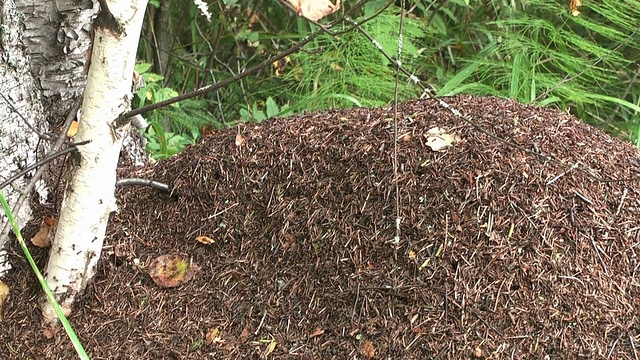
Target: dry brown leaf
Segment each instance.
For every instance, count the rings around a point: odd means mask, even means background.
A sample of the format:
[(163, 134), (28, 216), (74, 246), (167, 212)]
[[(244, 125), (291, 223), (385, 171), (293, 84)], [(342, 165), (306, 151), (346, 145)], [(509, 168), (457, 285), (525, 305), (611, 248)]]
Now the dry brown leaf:
[(360, 350), (360, 354), (365, 357), (367, 358), (371, 358), (375, 357), (375, 348), (372, 343), (368, 340), (364, 340), (361, 345)]
[(316, 337), (321, 335), (324, 334), (324, 330), (319, 328), (315, 330), (314, 330), (312, 334), (311, 333), (310, 338)]
[(51, 217), (45, 217), (43, 224), (39, 231), (32, 237), (30, 241), (36, 246), (42, 248), (50, 246), (51, 242), (52, 242), (54, 233), (53, 229), (55, 228), (56, 223), (56, 219)]
[(313, 21), (317, 21), (322, 18), (326, 16), (335, 12), (341, 8), (341, 0), (337, 0), (335, 4), (328, 0), (287, 0), (292, 7), (297, 11), (299, 15), (304, 17), (309, 20)]
[(473, 352), (473, 356), (476, 358), (481, 358), (483, 356), (483, 352), (481, 348), (480, 347), (476, 347)]
[(235, 144), (236, 146), (240, 146), (244, 144), (246, 140), (244, 136), (239, 132), (238, 132), (235, 139)]
[(199, 269), (199, 267), (190, 261), (188, 261), (179, 255), (162, 255), (152, 261), (149, 266), (149, 274), (156, 285), (165, 288), (176, 287), (190, 280)]
[(570, 7), (572, 15), (575, 17), (581, 14), (581, 13), (578, 9), (578, 7), (582, 6), (582, 1), (580, 0), (570, 0)]
[(42, 331), (43, 336), (47, 339), (49, 340), (53, 338), (54, 336), (54, 332), (49, 328), (44, 328)]
[(289, 233), (288, 233), (284, 235), (284, 240), (285, 240), (282, 244), (282, 249), (285, 250), (295, 245), (295, 239), (293, 235)]
[(0, 323), (2, 320), (2, 309), (3, 305), (9, 294), (9, 287), (1, 281), (0, 282)]
[(426, 145), (430, 147), (433, 151), (444, 152), (447, 148), (460, 141), (460, 137), (456, 135), (448, 133), (445, 129), (439, 127), (435, 127), (428, 130)]
[(245, 326), (242, 331), (240, 335), (241, 338), (245, 338), (249, 336), (250, 334), (248, 327), (249, 326)]
[(207, 236), (203, 235), (201, 236), (199, 236), (195, 239), (199, 242), (203, 244), (211, 244), (215, 242), (214, 240)]
[(248, 7), (245, 13), (247, 14), (245, 15), (250, 17), (249, 18), (247, 22), (249, 28), (252, 28), (254, 24), (259, 24), (260, 20), (258, 16), (258, 12), (254, 11), (251, 11), (254, 9), (250, 7)]

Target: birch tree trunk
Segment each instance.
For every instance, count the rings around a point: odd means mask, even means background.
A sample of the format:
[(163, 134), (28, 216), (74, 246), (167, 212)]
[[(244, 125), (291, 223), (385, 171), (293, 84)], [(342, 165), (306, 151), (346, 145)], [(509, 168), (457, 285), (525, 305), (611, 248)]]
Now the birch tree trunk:
[[(5, 98), (0, 98), (0, 178), (4, 179), (36, 161), (38, 156), (49, 150), (50, 143), (41, 139), (33, 129), (41, 133), (49, 132), (52, 124), (60, 124), (76, 98), (81, 95), (85, 85), (86, 77), (83, 69), (90, 42), (89, 37), (91, 18), (98, 10), (91, 0), (0, 0), (0, 93)], [(13, 208), (23, 191), (28, 179), (20, 178), (4, 189), (9, 205)], [(0, 234), (0, 252), (7, 244), (9, 227), (3, 212), (0, 217), (2, 224)], [(21, 228), (30, 218), (31, 212), (28, 204), (24, 204), (15, 216)], [(46, 201), (47, 191), (44, 180), (37, 188), (41, 202)], [(0, 254), (0, 278), (11, 267)]]
[[(95, 273), (95, 268), (101, 253), (107, 222), (111, 212), (116, 209), (114, 194), (116, 178), (116, 167), (126, 128), (115, 129), (113, 121), (121, 114), (129, 109), (133, 72), (137, 47), (147, 0), (111, 0), (106, 3), (117, 24), (106, 21), (94, 22), (94, 35), (92, 55), (76, 141), (92, 140), (89, 144), (79, 148), (79, 153), (70, 170), (71, 178), (67, 183), (57, 229), (45, 274), (46, 280), (59, 301), (64, 313), (69, 314), (76, 295), (82, 292)], [(42, 298), (41, 306), (45, 319), (54, 322), (56, 316), (50, 304)], [(105, 8), (98, 18), (105, 14)]]

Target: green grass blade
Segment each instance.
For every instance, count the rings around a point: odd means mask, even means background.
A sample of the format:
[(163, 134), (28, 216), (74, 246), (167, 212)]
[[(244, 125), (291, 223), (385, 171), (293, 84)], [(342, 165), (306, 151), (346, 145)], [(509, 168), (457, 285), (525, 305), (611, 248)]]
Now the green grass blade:
[(0, 192), (0, 202), (7, 216), (20, 245), (29, 263), (44, 291), (48, 300), (52, 305), (55, 311), (70, 339), (77, 353), (81, 359), (90, 359), (68, 321), (64, 315), (52, 292), (34, 261), (23, 239), (16, 221), (1, 190)]

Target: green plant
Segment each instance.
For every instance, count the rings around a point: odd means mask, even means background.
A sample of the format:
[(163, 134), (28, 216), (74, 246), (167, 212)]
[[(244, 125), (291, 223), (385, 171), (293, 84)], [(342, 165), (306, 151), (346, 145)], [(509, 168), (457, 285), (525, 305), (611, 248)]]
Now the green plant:
[[(383, 55), (371, 41), (357, 31), (351, 31), (336, 37), (325, 35), (320, 36), (311, 44), (312, 48), (292, 55), (292, 69), (282, 77), (287, 86), (281, 96), (287, 99), (294, 111), (323, 109), (333, 107), (378, 106), (389, 104), (393, 99), (395, 84), (395, 67)], [(391, 8), (362, 26), (365, 31), (372, 36), (387, 53), (393, 56), (397, 53), (397, 43), (399, 20), (396, 8)], [(403, 37), (403, 66), (411, 70), (416, 70), (415, 64), (421, 60), (419, 44), (431, 31), (415, 19), (406, 19)], [(410, 99), (420, 94), (419, 89), (409, 82), (402, 82), (399, 91), (400, 101)], [(305, 37), (308, 32), (300, 34)], [(312, 49), (323, 49), (316, 52)], [(377, 10), (373, 8), (367, 11)]]
[(89, 357), (84, 349), (82, 344), (78, 338), (63, 312), (55, 297), (41, 273), (36, 264), (28, 249), (20, 231), (20, 229), (6, 200), (1, 190), (0, 192), (0, 203), (12, 227), (14, 233), (23, 252), (37, 279), (44, 291), (46, 298), (50, 302), (72, 343), (76, 352), (81, 359), (89, 359)]
[[(524, 102), (556, 107), (570, 111), (587, 122), (638, 143), (639, 115), (635, 108), (640, 102), (639, 65), (635, 59), (640, 58), (640, 37), (637, 25), (640, 21), (640, 7), (635, 0), (584, 1), (580, 16), (572, 16), (568, 0), (427, 0), (408, 4), (403, 40), (403, 64), (426, 84), (432, 85), (441, 96), (462, 93), (508, 97)], [(268, 107), (292, 113), (333, 107), (376, 106), (388, 104), (393, 97), (395, 68), (365, 36), (353, 30), (336, 36), (323, 35), (289, 58), (290, 62), (262, 70), (244, 79), (197, 100), (196, 104), (158, 111), (165, 133), (180, 135), (191, 142), (198, 138), (193, 113), (210, 116), (212, 111), (220, 120), (217, 126), (233, 124), (239, 121), (259, 120), (277, 113)], [(213, 21), (208, 24), (191, 3), (188, 10), (175, 2), (172, 8), (172, 60), (167, 78), (158, 83), (159, 88), (175, 89), (181, 93), (228, 78), (264, 60), (310, 34), (318, 28), (276, 2), (253, 2), (246, 0), (224, 0), (221, 6), (210, 6)], [(363, 28), (393, 57), (396, 53), (400, 9), (391, 7), (376, 18), (363, 24)], [(372, 0), (350, 16), (361, 21), (387, 5), (387, 0)], [(420, 91), (406, 80), (400, 88), (400, 101), (418, 96)], [(153, 33), (143, 39), (141, 54), (149, 61), (156, 50), (150, 43)], [(342, 28), (332, 28), (336, 32), (349, 26), (345, 23)], [(353, 4), (343, 3), (346, 9)]]
[[(638, 67), (632, 60), (638, 58), (640, 48), (637, 31), (640, 20), (640, 7), (637, 2), (621, 0), (585, 2), (580, 16), (572, 16), (567, 1), (543, 0), (531, 0), (524, 3), (491, 1), (491, 6), (485, 6), (479, 1), (450, 1), (446, 9), (434, 17), (434, 23), (441, 24), (436, 41), (447, 44), (439, 54), (449, 56), (446, 66), (438, 67), (438, 95), (451, 95), (464, 92), (480, 95), (494, 95), (516, 99), (522, 102), (553, 106), (570, 111), (587, 122), (633, 139), (634, 131), (620, 132), (638, 125), (637, 101), (640, 87), (634, 80)], [(467, 33), (458, 30), (463, 22)]]
[(241, 117), (241, 121), (252, 121), (259, 122), (271, 117), (280, 116), (286, 116), (292, 113), (288, 110), (290, 106), (286, 105), (279, 107), (275, 101), (272, 97), (268, 97), (265, 102), (254, 102), (251, 108), (244, 106), (239, 111)]
[[(147, 149), (154, 159), (163, 159), (180, 152), (187, 145), (194, 143), (201, 135), (200, 131), (201, 127), (208, 126), (215, 128), (221, 127), (205, 109), (209, 106), (205, 100), (192, 99), (150, 112), (146, 117), (150, 127), (144, 132), (148, 141)], [(136, 64), (136, 71), (143, 78), (145, 85), (136, 92), (133, 107), (139, 107), (149, 103), (156, 103), (179, 95), (175, 90), (161, 85), (162, 76), (149, 72), (151, 64)]]

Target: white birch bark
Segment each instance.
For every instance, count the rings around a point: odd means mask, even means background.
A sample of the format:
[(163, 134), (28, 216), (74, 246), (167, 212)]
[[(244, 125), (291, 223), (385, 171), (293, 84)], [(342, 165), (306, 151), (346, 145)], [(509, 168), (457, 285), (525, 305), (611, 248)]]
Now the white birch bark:
[[(0, 29), (2, 40), (0, 47), (0, 100), (0, 182), (3, 182), (26, 166), (36, 161), (36, 145), (38, 141), (38, 135), (27, 126), (39, 127), (35, 119), (41, 118), (44, 111), (35, 98), (38, 95), (33, 92), (35, 85), (30, 75), (30, 69), (27, 57), (20, 47), (21, 38), (19, 14), (15, 11), (15, 3), (10, 0), (1, 6), (2, 25)], [(12, 208), (16, 203), (28, 181), (21, 177), (1, 190)], [(10, 269), (10, 265), (4, 249), (9, 238), (6, 233), (0, 233), (0, 277)], [(21, 228), (31, 217), (31, 209), (27, 206), (22, 206), (19, 212), (13, 215)], [(4, 211), (0, 210), (0, 228), (4, 228), (7, 221)]]
[[(89, 144), (79, 148), (80, 155), (70, 172), (71, 178), (67, 184), (57, 229), (45, 275), (47, 281), (65, 313), (70, 313), (72, 304), (77, 294), (82, 292), (95, 273), (95, 268), (101, 253), (107, 223), (110, 213), (115, 210), (115, 197), (116, 167), (125, 129), (114, 131), (110, 124), (122, 113), (128, 110), (136, 52), (147, 0), (107, 0), (109, 9), (125, 31), (121, 34), (99, 27), (95, 28), (92, 54), (79, 127), (75, 141), (92, 140)], [(54, 323), (56, 316), (50, 304), (43, 298), (41, 306), (45, 319)]]
[[(60, 123), (73, 102), (85, 86), (84, 61), (88, 47), (88, 39), (91, 18), (97, 10), (90, 0), (0, 0), (0, 93), (6, 99), (0, 99), (0, 179), (4, 179), (33, 163), (49, 149), (50, 142), (40, 140), (31, 127), (42, 133), (49, 132), (49, 123)], [(4, 213), (0, 211), (0, 278), (11, 268), (3, 254), (8, 240), (9, 227)], [(14, 208), (29, 180), (22, 177), (3, 189), (10, 207)], [(31, 210), (28, 203), (24, 203), (14, 215), (21, 228), (31, 217)], [(45, 181), (41, 181), (37, 189), (42, 203), (47, 199)]]

